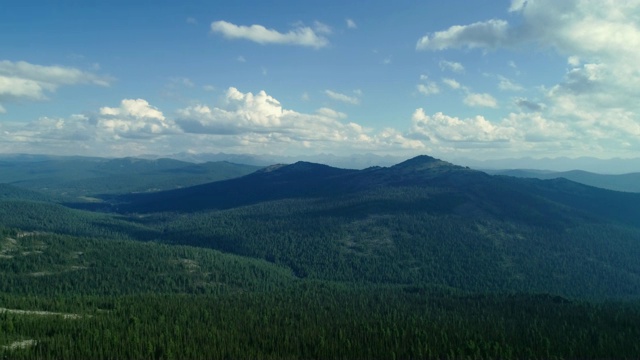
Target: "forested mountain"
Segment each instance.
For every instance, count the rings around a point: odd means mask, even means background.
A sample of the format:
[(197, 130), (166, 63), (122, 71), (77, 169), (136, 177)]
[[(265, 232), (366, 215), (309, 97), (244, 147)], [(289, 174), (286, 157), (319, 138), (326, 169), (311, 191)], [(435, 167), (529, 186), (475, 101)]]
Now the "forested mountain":
[(518, 219), (529, 223), (552, 224), (562, 219), (578, 217), (585, 219), (592, 217), (603, 218), (634, 225), (640, 225), (640, 194), (625, 194), (599, 189), (560, 179), (545, 181), (533, 179), (519, 179), (503, 176), (490, 176), (482, 172), (458, 166), (427, 156), (420, 156), (387, 168), (377, 167), (360, 170), (349, 170), (334, 168), (324, 165), (301, 162), (290, 165), (273, 166), (244, 177), (176, 190), (144, 194), (129, 194), (112, 198), (120, 212), (149, 212), (172, 211), (192, 212), (201, 210), (224, 209), (278, 199), (322, 198), (333, 199), (361, 193), (384, 193), (392, 190), (396, 196), (380, 206), (392, 206), (393, 202), (411, 199), (411, 192), (416, 187), (431, 194), (426, 201), (414, 201), (417, 208), (453, 214), (471, 214), (497, 217), (501, 219)]
[(577, 170), (562, 172), (541, 171), (517, 169), (511, 170), (501, 170), (487, 171), (488, 173), (502, 175), (517, 177), (528, 178), (549, 179), (564, 178), (576, 182), (592, 186), (611, 190), (627, 192), (640, 192), (640, 173), (632, 173), (615, 175), (603, 174), (599, 174), (585, 171)]
[[(270, 166), (240, 177), (166, 191), (98, 195), (91, 212), (87, 203), (69, 205), (68, 200), (11, 185), (0, 185), (0, 356), (15, 358), (365, 358), (637, 358), (640, 312), (640, 194), (613, 192), (562, 179), (547, 180), (494, 176), (422, 155), (393, 166), (350, 170), (306, 162)], [(105, 173), (149, 167), (142, 174), (205, 172), (200, 165), (174, 168), (171, 162), (134, 164), (137, 160), (123, 159), (100, 164)], [(31, 316), (33, 310), (50, 312)]]
[(640, 294), (640, 267), (635, 259), (640, 253), (640, 194), (627, 194), (590, 187), (563, 179), (545, 180), (493, 176), (426, 156), (420, 156), (387, 168), (378, 167), (361, 170), (346, 170), (302, 161), (291, 165), (275, 165), (239, 178), (163, 192), (124, 195), (104, 199), (123, 216), (146, 214), (137, 223), (157, 230), (160, 241), (206, 247), (269, 261), (291, 268), (298, 277), (328, 280), (402, 284), (434, 284), (472, 291), (532, 291), (591, 298), (625, 298)]

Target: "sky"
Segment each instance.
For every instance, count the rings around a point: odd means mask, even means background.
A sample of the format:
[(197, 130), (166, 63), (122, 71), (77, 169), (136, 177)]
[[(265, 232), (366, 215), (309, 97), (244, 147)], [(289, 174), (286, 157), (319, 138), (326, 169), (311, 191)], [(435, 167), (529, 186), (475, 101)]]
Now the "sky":
[(640, 0), (517, 0), (279, 1), (183, 1), (1, 0), (0, 5), (0, 153), (18, 153), (103, 156), (107, 157), (211, 153), (262, 154), (294, 156), (320, 154), (348, 155), (369, 153), (380, 155), (409, 156), (424, 154), (445, 158), (462, 157), (476, 159), (567, 157), (630, 158), (640, 156)]

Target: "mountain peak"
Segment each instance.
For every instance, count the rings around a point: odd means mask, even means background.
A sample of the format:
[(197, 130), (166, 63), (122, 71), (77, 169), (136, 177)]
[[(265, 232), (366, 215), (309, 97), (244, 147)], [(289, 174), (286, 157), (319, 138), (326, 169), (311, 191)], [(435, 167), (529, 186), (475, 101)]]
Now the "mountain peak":
[(439, 159), (437, 159), (427, 155), (420, 155), (395, 165), (391, 168), (402, 169), (406, 169), (423, 170), (437, 168), (445, 167), (450, 168), (460, 168), (460, 167)]

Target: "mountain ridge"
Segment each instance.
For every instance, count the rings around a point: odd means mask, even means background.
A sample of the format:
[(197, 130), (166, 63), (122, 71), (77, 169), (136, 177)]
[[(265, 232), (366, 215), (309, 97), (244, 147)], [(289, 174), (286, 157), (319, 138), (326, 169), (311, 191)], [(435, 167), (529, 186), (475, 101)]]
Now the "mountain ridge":
[(237, 178), (185, 188), (154, 193), (122, 195), (107, 200), (116, 203), (119, 212), (194, 211), (217, 209), (226, 209), (282, 199), (299, 198), (330, 198), (368, 192), (387, 191), (382, 189), (408, 189), (412, 187), (425, 188), (463, 202), (467, 208), (483, 209), (494, 216), (525, 218), (529, 208), (537, 208), (543, 219), (545, 212), (554, 213), (560, 218), (564, 217), (562, 208), (570, 208), (572, 213), (618, 221), (640, 227), (640, 221), (635, 214), (636, 208), (640, 214), (640, 194), (630, 196), (569, 181), (526, 179), (489, 175), (483, 172), (452, 164), (423, 154), (392, 166), (357, 170), (335, 168), (327, 165), (303, 162), (269, 168)]

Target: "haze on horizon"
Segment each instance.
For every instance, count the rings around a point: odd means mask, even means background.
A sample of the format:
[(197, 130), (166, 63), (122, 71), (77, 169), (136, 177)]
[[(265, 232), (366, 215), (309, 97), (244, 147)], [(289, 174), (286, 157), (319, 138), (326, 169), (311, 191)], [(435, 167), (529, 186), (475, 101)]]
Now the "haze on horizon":
[(636, 64), (640, 54), (640, 0), (618, 1), (573, 0), (451, 1), (372, 1), (363, 6), (356, 2), (278, 2), (238, 1), (230, 3), (159, 1), (61, 2), (8, 0), (0, 4), (0, 153), (36, 153), (66, 155), (135, 156), (144, 154), (225, 153), (303, 156), (326, 153), (342, 156), (367, 153), (408, 157), (422, 153), (445, 159), (460, 158), (481, 159), (565, 157), (630, 158), (640, 155), (640, 73)]

